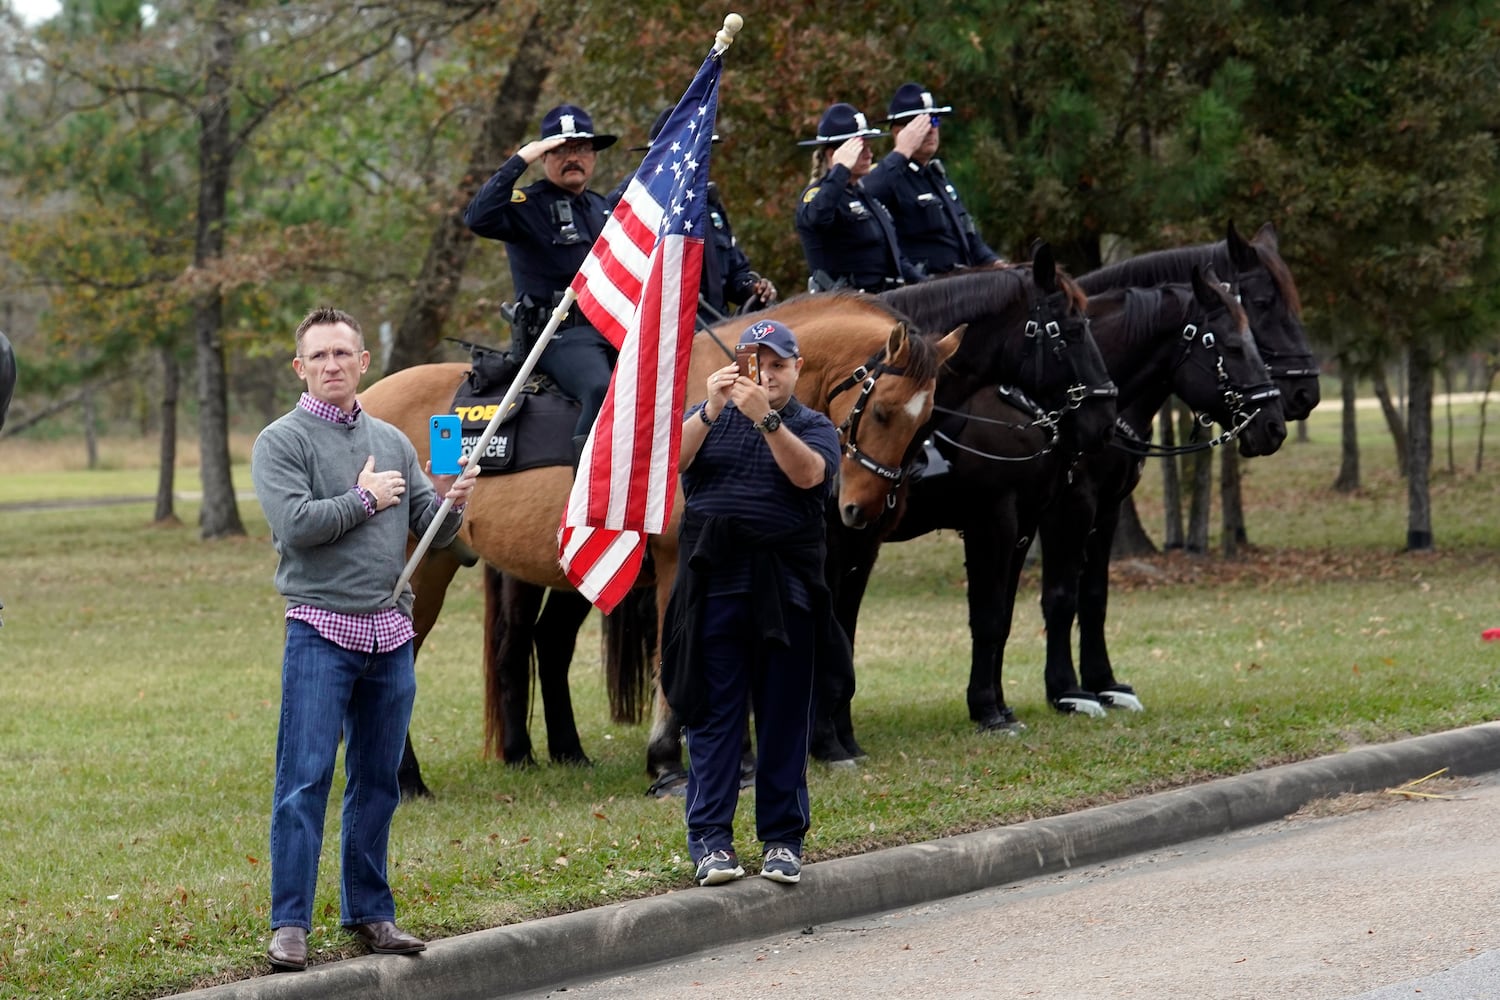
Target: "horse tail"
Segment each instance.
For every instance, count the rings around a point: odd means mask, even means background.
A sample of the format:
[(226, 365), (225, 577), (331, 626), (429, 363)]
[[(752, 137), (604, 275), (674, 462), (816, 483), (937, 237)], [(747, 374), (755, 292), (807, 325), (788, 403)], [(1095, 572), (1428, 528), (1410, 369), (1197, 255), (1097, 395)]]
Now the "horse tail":
[(485, 681), (484, 690), (484, 736), (483, 755), (489, 759), (502, 759), (505, 731), (502, 696), (503, 684), (500, 667), (500, 648), (507, 636), (504, 608), (502, 573), (486, 563), (483, 568), (485, 604), (484, 612), (483, 667)]
[(645, 707), (652, 695), (653, 680), (650, 661), (657, 644), (657, 600), (654, 586), (634, 587), (611, 614), (604, 617), (604, 667), (612, 720), (619, 723), (640, 723)]

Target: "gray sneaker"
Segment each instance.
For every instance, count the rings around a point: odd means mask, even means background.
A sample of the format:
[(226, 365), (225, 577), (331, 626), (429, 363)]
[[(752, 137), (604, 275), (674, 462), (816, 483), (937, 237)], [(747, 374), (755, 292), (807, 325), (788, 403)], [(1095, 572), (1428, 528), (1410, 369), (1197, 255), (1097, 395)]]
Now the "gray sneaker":
[(733, 851), (725, 850), (718, 850), (705, 855), (698, 863), (695, 879), (699, 886), (708, 886), (722, 884), (745, 876), (745, 870), (739, 864)]
[(801, 861), (797, 854), (786, 846), (774, 846), (765, 851), (761, 876), (782, 883), (794, 884), (800, 882), (801, 870)]

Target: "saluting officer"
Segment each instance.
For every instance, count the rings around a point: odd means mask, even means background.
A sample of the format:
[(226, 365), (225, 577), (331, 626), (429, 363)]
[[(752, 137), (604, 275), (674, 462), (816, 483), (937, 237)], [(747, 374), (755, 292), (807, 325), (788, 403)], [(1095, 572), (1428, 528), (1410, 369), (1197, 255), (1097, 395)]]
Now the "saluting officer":
[[(541, 120), (541, 138), (524, 145), (484, 184), (465, 211), (464, 221), (476, 235), (505, 242), (517, 303), (514, 326), (518, 349), (539, 334), (602, 231), (610, 210), (605, 196), (588, 188), (595, 169), (597, 151), (613, 144), (617, 136), (595, 133), (590, 115), (577, 105), (563, 104), (548, 110)], [(575, 463), (606, 394), (617, 352), (574, 305), (536, 365), (562, 388), (583, 407), (574, 431)], [(522, 189), (514, 187), (529, 166), (541, 160), (545, 177)]]
[(890, 210), (901, 247), (909, 260), (929, 276), (962, 267), (992, 266), (1003, 264), (998, 254), (985, 244), (947, 175), (941, 161), (934, 156), (939, 148), (940, 116), (952, 111), (951, 106), (938, 106), (931, 93), (916, 83), (905, 83), (897, 90), (889, 106), (889, 121), (894, 139), (894, 148), (865, 178), (864, 187)]
[[(742, 313), (762, 308), (776, 301), (778, 293), (773, 283), (753, 270), (747, 256), (737, 243), (717, 185), (711, 180), (707, 187), (708, 218), (712, 229), (712, 241), (703, 261), (700, 289), (699, 323), (706, 326), (722, 320), (735, 306)], [(652, 147), (673, 108), (666, 108), (659, 115), (650, 130), (647, 145), (628, 148), (632, 152), (644, 152)], [(632, 178), (628, 177), (607, 197), (611, 210), (622, 197)], [(716, 132), (710, 140), (717, 145), (721, 140)]]
[(796, 225), (810, 272), (810, 290), (819, 291), (837, 287), (847, 287), (877, 293), (921, 278), (921, 273), (903, 255), (889, 210), (863, 187), (860, 179), (869, 173), (872, 157), (867, 140), (886, 134), (868, 125), (865, 116), (848, 103), (835, 103), (821, 117), (816, 136), (797, 145), (815, 147), (811, 183), (803, 190), (796, 212)]

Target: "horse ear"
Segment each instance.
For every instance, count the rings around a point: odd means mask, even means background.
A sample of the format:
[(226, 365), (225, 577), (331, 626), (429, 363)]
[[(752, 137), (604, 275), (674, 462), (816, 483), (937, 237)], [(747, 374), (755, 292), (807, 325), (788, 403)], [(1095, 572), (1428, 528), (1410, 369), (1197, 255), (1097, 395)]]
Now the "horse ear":
[(1034, 279), (1037, 286), (1044, 292), (1049, 294), (1057, 290), (1055, 258), (1049, 244), (1039, 239), (1033, 245), (1033, 254), (1032, 259)]
[(904, 321), (895, 323), (891, 330), (886, 348), (886, 362), (894, 363), (902, 352), (907, 348), (908, 328)]
[(1262, 246), (1274, 252), (1279, 254), (1279, 246), (1277, 233), (1272, 222), (1266, 221), (1251, 240), (1251, 244)]
[(1208, 306), (1214, 305), (1218, 300), (1213, 288), (1209, 284), (1217, 285), (1217, 279), (1210, 277), (1212, 273), (1211, 268), (1206, 275), (1195, 263), (1191, 270), (1191, 282), (1196, 300), (1201, 304)]
[(951, 331), (935, 343), (935, 349), (940, 365), (944, 364), (958, 351), (969, 324), (962, 324)]
[(1254, 248), (1241, 236), (1231, 220), (1228, 225), (1226, 240), (1229, 258), (1236, 272), (1249, 271), (1261, 266), (1259, 257)]

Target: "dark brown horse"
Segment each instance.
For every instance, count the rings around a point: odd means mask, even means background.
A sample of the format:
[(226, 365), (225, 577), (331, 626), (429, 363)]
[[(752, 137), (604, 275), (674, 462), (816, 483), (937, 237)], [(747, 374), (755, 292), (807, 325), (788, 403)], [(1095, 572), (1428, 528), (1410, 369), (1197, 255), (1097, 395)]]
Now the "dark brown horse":
[[(838, 483), (839, 503), (853, 517), (875, 518), (885, 508), (892, 485), (890, 470), (899, 469), (915, 435), (929, 417), (938, 368), (958, 350), (963, 334), (957, 330), (935, 343), (913, 336), (894, 310), (867, 295), (839, 294), (797, 297), (759, 315), (785, 322), (799, 337), (805, 363), (798, 383), (798, 397), (840, 423), (860, 401), (865, 412), (879, 415), (860, 424), (858, 442), (846, 440), (846, 449), (865, 458), (843, 460)], [(569, 467), (551, 467), (481, 478), (466, 509), (461, 537), (487, 564), (524, 586), (571, 591), (557, 561), (557, 534), (573, 477)], [(377, 382), (359, 396), (364, 409), (402, 429), (425, 458), (428, 415), (447, 410), (468, 365), (446, 364), (409, 368)], [(496, 642), (486, 636), (486, 750), (519, 762), (529, 755), (529, 742), (513, 741), (512, 731), (525, 731), (524, 708), (517, 714), (518, 698), (502, 699), (495, 667)], [(440, 550), (425, 557), (411, 581), (416, 595), (415, 622), (420, 643), (436, 621), (446, 588), (459, 564), (453, 556)], [(649, 541), (659, 608), (663, 608), (676, 569), (676, 526)], [(696, 402), (708, 373), (726, 362), (724, 351), (707, 335), (695, 339), (688, 383), (688, 403)], [(558, 759), (584, 759), (574, 731), (554, 741), (549, 725), (549, 741)], [(564, 600), (555, 629), (574, 636), (581, 606)], [(738, 323), (721, 326), (721, 339), (738, 337)], [(403, 790), (420, 791), (420, 773)], [(488, 581), (497, 587), (502, 581), (487, 573)]]

